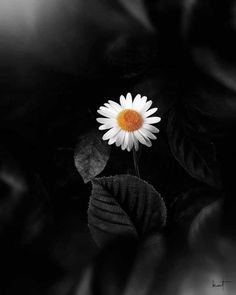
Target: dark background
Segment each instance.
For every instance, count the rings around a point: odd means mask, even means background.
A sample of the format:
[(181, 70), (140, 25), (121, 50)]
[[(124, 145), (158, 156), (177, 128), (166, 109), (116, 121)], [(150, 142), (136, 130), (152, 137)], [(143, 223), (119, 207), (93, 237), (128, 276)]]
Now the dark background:
[[(120, 95), (128, 93), (147, 95), (159, 108), (159, 114), (162, 118), (159, 137), (150, 150), (143, 148), (140, 160), (141, 177), (153, 184), (164, 199), (168, 210), (168, 221), (164, 233), (169, 251), (173, 253), (186, 244), (186, 234), (192, 221), (201, 209), (215, 200), (222, 199), (220, 224), (217, 228), (217, 234), (234, 241), (235, 231), (235, 222), (233, 202), (235, 193), (235, 125), (236, 121), (235, 22), (235, 1), (187, 0), (88, 1), (62, 0), (42, 1), (38, 5), (34, 1), (8, 2), (3, 0), (0, 5), (0, 252), (1, 268), (3, 272), (0, 294), (22, 293), (27, 294), (72, 294), (84, 268), (99, 251), (87, 228), (87, 212), (91, 183), (85, 185), (74, 164), (74, 150), (81, 135), (97, 127), (95, 110), (109, 99), (117, 101)], [(132, 156), (112, 146), (111, 156), (103, 175), (133, 173)], [(210, 174), (202, 165), (211, 156), (205, 143), (206, 138), (214, 146), (217, 168), (210, 166)], [(174, 240), (177, 248), (171, 248)], [(175, 146), (180, 146), (176, 155)], [(101, 255), (108, 255), (106, 250)]]

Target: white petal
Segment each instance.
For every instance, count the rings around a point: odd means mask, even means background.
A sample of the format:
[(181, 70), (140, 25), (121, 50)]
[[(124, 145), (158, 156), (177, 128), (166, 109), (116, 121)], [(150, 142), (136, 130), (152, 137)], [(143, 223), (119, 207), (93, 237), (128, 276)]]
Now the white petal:
[(107, 109), (111, 110), (111, 111), (116, 113), (118, 115), (119, 112), (109, 104), (108, 103), (104, 104), (106, 105)]
[(117, 147), (121, 145), (122, 145), (122, 144), (124, 140), (125, 135), (125, 131), (121, 130), (120, 131), (117, 135), (116, 138), (116, 145)]
[(108, 125), (103, 125), (99, 126), (99, 130), (105, 130), (109, 129), (113, 127), (113, 125), (110, 125), (106, 124)]
[(145, 122), (142, 126), (142, 128), (146, 129), (153, 133), (158, 133), (159, 131), (159, 129), (154, 126), (153, 126), (149, 124), (145, 124)]
[(111, 107), (112, 106), (108, 104), (108, 107), (102, 106), (99, 108), (101, 110), (110, 112), (114, 114), (115, 115), (119, 114), (118, 113), (115, 109)]
[(147, 137), (154, 140), (158, 138), (152, 133), (146, 129), (141, 128), (140, 130), (139, 130), (144, 137)]
[(144, 123), (150, 124), (154, 124), (160, 122), (161, 120), (161, 118), (159, 117), (151, 117), (149, 118), (145, 118)]
[(115, 143), (116, 141), (117, 135), (109, 139), (108, 144), (110, 145)]
[(152, 104), (152, 101), (150, 100), (146, 102), (144, 106), (140, 111), (143, 115), (151, 106)]
[(122, 94), (120, 97), (120, 104), (124, 109), (126, 106), (126, 100), (124, 96)]
[(143, 113), (143, 115), (145, 118), (150, 116), (155, 113), (158, 109), (159, 108), (153, 108), (147, 111), (148, 112)]
[(116, 120), (109, 118), (98, 118), (95, 120), (99, 123), (104, 124), (108, 124), (113, 123), (114, 126), (116, 124)]
[(149, 147), (152, 145), (152, 144), (148, 137), (144, 137), (140, 132), (139, 130), (137, 131), (134, 132), (134, 133), (137, 139), (143, 144)]
[(111, 100), (108, 101), (111, 107), (118, 112), (122, 111), (122, 107), (117, 103)]
[(120, 128), (116, 127), (115, 127), (111, 129), (104, 134), (102, 139), (105, 140), (107, 140), (111, 138), (117, 134), (120, 130)]
[(136, 137), (139, 142), (145, 145), (146, 143), (145, 139), (144, 138), (138, 131), (134, 131), (133, 133), (135, 137)]
[(128, 146), (129, 132), (125, 132), (125, 135), (123, 143), (121, 148), (123, 149), (121, 150), (125, 150), (127, 147)]
[(103, 116), (109, 118), (116, 118), (117, 116), (118, 115), (114, 112), (104, 107), (104, 109), (102, 109), (102, 107), (98, 110), (97, 111), (98, 113)]
[(130, 151), (131, 151), (132, 148), (134, 143), (133, 141), (132, 134), (133, 133), (129, 132), (128, 143), (127, 150)]
[(109, 129), (115, 127), (119, 127), (117, 123), (118, 122), (112, 119), (111, 119), (103, 118), (105, 119), (99, 118), (98, 118), (100, 122), (102, 121), (105, 123), (100, 123), (103, 125), (99, 126), (99, 130), (104, 130)]
[(111, 107), (113, 106), (108, 103), (104, 103), (104, 106), (101, 106), (100, 109), (104, 109), (107, 110), (107, 109), (111, 111), (112, 112), (116, 113), (117, 115), (118, 111), (113, 107)]
[(114, 136), (113, 136), (109, 139), (108, 144), (112, 144), (117, 142), (117, 139), (120, 135), (122, 131), (118, 126), (119, 130)]
[(138, 151), (139, 147), (138, 141), (136, 137), (134, 135), (132, 131), (130, 134), (132, 138), (134, 146), (136, 151)]
[(134, 99), (133, 104), (133, 108), (135, 111), (138, 106), (141, 99), (141, 95), (140, 94), (136, 95), (136, 97)]
[(147, 99), (147, 98), (148, 97), (145, 96), (141, 97), (139, 101), (136, 102), (135, 110), (139, 112), (140, 112), (141, 109), (145, 106)]
[(148, 137), (144, 137), (145, 141), (145, 145), (148, 147), (151, 147), (152, 145), (152, 144), (149, 138)]
[(130, 93), (129, 92), (126, 96), (126, 108), (131, 109), (133, 105), (132, 101), (132, 97)]

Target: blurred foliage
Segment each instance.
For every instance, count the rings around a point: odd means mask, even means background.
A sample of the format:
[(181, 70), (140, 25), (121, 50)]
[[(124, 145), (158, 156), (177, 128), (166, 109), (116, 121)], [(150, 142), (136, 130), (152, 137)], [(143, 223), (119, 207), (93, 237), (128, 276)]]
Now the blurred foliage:
[[(235, 135), (236, 128), (235, 13), (235, 1), (192, 0), (123, 0), (109, 1), (43, 0), (33, 9), (33, 3), (23, 1), (8, 14), (1, 10), (0, 33), (0, 221), (0, 246), (1, 264), (4, 274), (0, 288), (0, 294), (10, 295), (14, 293), (59, 295), (82, 294), (131, 294), (149, 294), (157, 289), (161, 294), (189, 294), (195, 289), (204, 294), (205, 287), (200, 282), (211, 279), (217, 268), (226, 277), (234, 270), (235, 236), (235, 212), (233, 204), (236, 192), (235, 181), (236, 152)], [(154, 187), (133, 177), (134, 171), (130, 154), (113, 147), (110, 154), (101, 141), (94, 137), (96, 109), (108, 99), (115, 100), (127, 91), (147, 95), (159, 108), (159, 114), (162, 118), (158, 139), (151, 149), (143, 148), (138, 155), (142, 179), (151, 183)], [(120, 215), (117, 239), (107, 243), (101, 233), (103, 198), (108, 199)], [(87, 212), (89, 205), (89, 221), (98, 227), (95, 240), (106, 246), (98, 251), (87, 226)], [(124, 236), (124, 222), (128, 221), (139, 241)], [(115, 217), (111, 215), (106, 222), (112, 232), (115, 228), (109, 222)], [(99, 174), (103, 177), (93, 181), (93, 188), (90, 181)], [(99, 208), (94, 209), (95, 196), (98, 202)], [(9, 8), (10, 0), (0, 7)], [(83, 271), (90, 261), (88, 273)], [(229, 291), (235, 292), (233, 283)], [(117, 174), (128, 176), (108, 177)], [(83, 274), (82, 285), (78, 284)], [(97, 221), (92, 214), (98, 214)], [(149, 238), (143, 241), (147, 233)]]
[(194, 126), (184, 117), (185, 113), (181, 110), (176, 108), (170, 111), (168, 119), (168, 124), (167, 129), (168, 137), (170, 148), (173, 154), (177, 160), (187, 171), (190, 175), (211, 186), (221, 188), (218, 164), (217, 160), (215, 147), (213, 142), (207, 133), (200, 129), (201, 126)]

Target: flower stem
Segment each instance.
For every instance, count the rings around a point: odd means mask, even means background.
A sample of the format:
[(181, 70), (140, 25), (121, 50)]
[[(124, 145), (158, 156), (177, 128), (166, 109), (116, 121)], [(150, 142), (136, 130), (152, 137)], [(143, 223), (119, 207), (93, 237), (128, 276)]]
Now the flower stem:
[(138, 165), (137, 154), (135, 149), (134, 148), (132, 149), (133, 153), (133, 159), (135, 171), (136, 176), (139, 178), (140, 178), (140, 174)]

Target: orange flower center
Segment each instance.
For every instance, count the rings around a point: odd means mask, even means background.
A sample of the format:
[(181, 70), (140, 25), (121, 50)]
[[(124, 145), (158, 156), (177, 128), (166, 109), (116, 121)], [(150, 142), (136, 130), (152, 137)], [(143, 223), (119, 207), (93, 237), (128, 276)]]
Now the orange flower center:
[(134, 110), (128, 109), (122, 110), (119, 114), (117, 118), (118, 124), (120, 127), (122, 129), (126, 131), (131, 132), (137, 130), (142, 126), (143, 122), (142, 116), (136, 111)]

